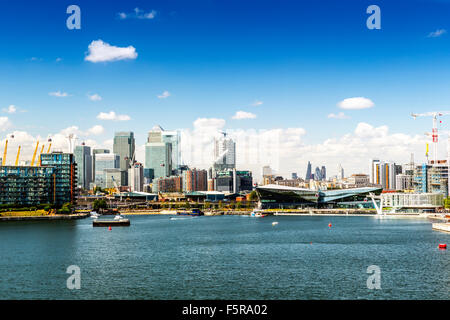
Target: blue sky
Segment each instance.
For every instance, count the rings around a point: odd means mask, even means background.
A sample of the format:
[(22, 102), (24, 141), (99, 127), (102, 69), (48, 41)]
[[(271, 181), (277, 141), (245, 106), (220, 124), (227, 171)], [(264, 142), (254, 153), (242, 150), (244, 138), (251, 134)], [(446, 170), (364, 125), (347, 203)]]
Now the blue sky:
[[(245, 129), (304, 128), (303, 144), (320, 144), (327, 139), (340, 137), (353, 132), (359, 123), (365, 122), (375, 127), (387, 126), (390, 133), (401, 133), (413, 137), (430, 129), (431, 119), (411, 120), (409, 113), (450, 109), (450, 34), (450, 1), (264, 1), (260, 0), (136, 1), (41, 1), (37, 2), (0, 0), (1, 49), (0, 54), (0, 110), (14, 104), (18, 111), (14, 113), (0, 112), (0, 117), (8, 117), (10, 128), (0, 132), (3, 138), (12, 130), (25, 131), (33, 136), (53, 134), (73, 125), (84, 132), (98, 124), (105, 130), (91, 139), (101, 142), (111, 138), (115, 130), (134, 130), (140, 144), (144, 143), (146, 132), (158, 123), (166, 129), (190, 128), (197, 118), (218, 118), (226, 120), (225, 129)], [(111, 46), (124, 47), (133, 46), (138, 55), (135, 59), (95, 63), (85, 60), (91, 42), (100, 39)], [(365, 97), (374, 103), (373, 107), (361, 110), (342, 110), (337, 105), (340, 101), (353, 97)], [(66, 7), (76, 3), (81, 9), (81, 30), (68, 30), (66, 26)], [(376, 3), (381, 9), (381, 30), (369, 30), (366, 26), (366, 7)], [(110, 121), (97, 119), (98, 113), (111, 111), (130, 116), (130, 121)], [(253, 113), (257, 118), (240, 120), (231, 119), (238, 110)], [(153, 19), (137, 19), (133, 14), (136, 7), (144, 13), (155, 12)], [(329, 113), (345, 112), (346, 119), (328, 118)], [(89, 101), (87, 94), (99, 94), (102, 101)], [(50, 96), (50, 92), (68, 93), (67, 97)], [(441, 35), (432, 38), (429, 34), (444, 29)], [(167, 90), (171, 95), (163, 99), (157, 97)], [(120, 19), (119, 13), (127, 13), (127, 19)], [(257, 101), (263, 102), (258, 106), (252, 106)]]

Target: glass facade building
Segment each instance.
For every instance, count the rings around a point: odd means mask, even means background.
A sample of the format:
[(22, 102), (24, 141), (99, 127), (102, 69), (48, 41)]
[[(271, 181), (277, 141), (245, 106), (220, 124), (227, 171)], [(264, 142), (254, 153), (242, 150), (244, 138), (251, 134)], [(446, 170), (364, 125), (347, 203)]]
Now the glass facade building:
[(149, 132), (147, 142), (145, 148), (145, 169), (151, 169), (153, 174), (153, 179), (171, 176), (173, 167), (172, 164), (172, 143), (164, 141), (163, 136), (163, 130), (160, 126), (156, 126)]
[(105, 170), (108, 169), (120, 169), (120, 159), (119, 155), (112, 153), (104, 154), (96, 154), (95, 159), (95, 182), (96, 186), (103, 188), (107, 187), (106, 175)]
[(81, 145), (80, 146), (76, 146), (74, 151), (75, 161), (77, 164), (77, 177), (78, 187), (84, 189), (88, 190), (92, 179), (92, 162), (91, 149), (89, 146)]
[[(135, 140), (133, 132), (116, 132), (114, 137), (113, 152), (114, 153), (120, 156), (120, 170), (125, 172), (126, 177), (130, 167), (131, 161), (135, 154)], [(123, 185), (127, 185), (127, 178), (122, 183)]]

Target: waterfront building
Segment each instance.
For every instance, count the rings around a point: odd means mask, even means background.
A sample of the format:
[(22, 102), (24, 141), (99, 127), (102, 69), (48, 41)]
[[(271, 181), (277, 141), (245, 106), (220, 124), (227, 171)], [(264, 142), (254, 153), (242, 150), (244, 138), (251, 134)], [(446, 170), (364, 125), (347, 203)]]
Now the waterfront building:
[(367, 198), (371, 192), (378, 195), (382, 192), (382, 187), (374, 187), (354, 188), (331, 190), (314, 190), (303, 188), (274, 185), (268, 185), (266, 186), (260, 186), (256, 187), (256, 191), (260, 200), (262, 208), (297, 208), (301, 207), (330, 208), (354, 208), (373, 207), (373, 205)]
[(272, 171), (271, 167), (268, 164), (267, 166), (263, 166), (262, 169), (262, 174), (263, 178), (265, 176), (269, 176), (273, 174)]
[(238, 193), (244, 191), (251, 191), (253, 188), (253, 180), (251, 171), (238, 171), (236, 169), (230, 170), (220, 171), (216, 173), (215, 181), (215, 185), (214, 189), (219, 192), (234, 193)]
[(51, 167), (55, 168), (55, 173), (53, 176), (53, 184), (54, 190), (51, 192), (53, 197), (52, 203), (58, 206), (62, 205), (65, 203), (75, 203), (77, 192), (76, 193), (77, 181), (77, 167), (74, 155), (70, 153), (54, 152), (40, 155), (40, 162), (42, 167)]
[(75, 161), (77, 164), (77, 177), (78, 187), (87, 190), (90, 188), (90, 184), (92, 180), (92, 169), (93, 165), (92, 163), (91, 148), (83, 143), (83, 144), (75, 147), (74, 153)]
[[(124, 171), (126, 176), (131, 165), (131, 161), (135, 160), (134, 159), (135, 153), (135, 140), (133, 132), (116, 132), (114, 137), (113, 152), (114, 153), (120, 156), (120, 170)], [(127, 186), (127, 176), (125, 180), (126, 181), (122, 181), (123, 185)]]
[(179, 176), (173, 176), (169, 177), (160, 177), (153, 180), (153, 192), (158, 193), (158, 192), (163, 193), (183, 192), (182, 191), (182, 178)]
[[(105, 153), (103, 154), (96, 154), (95, 159), (95, 179), (94, 181), (96, 186), (103, 188), (107, 188), (106, 178), (106, 174), (105, 169), (120, 169), (120, 156), (114, 153)], [(111, 187), (111, 183), (107, 186)]]
[(137, 162), (132, 165), (128, 172), (128, 185), (130, 188), (130, 192), (143, 192), (144, 178), (144, 170), (142, 164)]
[(298, 179), (298, 177), (297, 173), (291, 173), (291, 179), (296, 180)]
[(152, 169), (153, 175), (153, 179), (157, 179), (163, 177), (168, 177), (172, 175), (172, 143), (163, 140), (163, 130), (160, 126), (156, 126), (151, 130), (149, 131), (148, 136), (147, 142), (145, 148), (145, 169)]
[(448, 194), (448, 168), (446, 160), (438, 160), (435, 165), (433, 160), (428, 164), (424, 163), (424, 164), (415, 166), (413, 178), (413, 187), (415, 192), (420, 193), (441, 193), (447, 196)]
[(190, 170), (187, 170), (182, 173), (183, 192), (203, 191), (207, 191), (208, 187), (207, 172), (206, 170), (201, 170), (194, 169)]
[(370, 163), (370, 183), (377, 185), (381, 185), (384, 189), (395, 190), (396, 188), (396, 176), (402, 173), (402, 166), (398, 165), (393, 162), (385, 162), (378, 159), (372, 159)]
[(433, 209), (438, 208), (443, 206), (443, 202), (444, 196), (442, 193), (382, 193), (381, 196), (382, 205), (385, 207), (389, 207), (393, 208), (397, 212), (415, 212), (420, 211), (424, 209)]
[(214, 159), (213, 166), (215, 171), (224, 171), (229, 169), (231, 170), (236, 168), (236, 147), (235, 143), (231, 138), (227, 138), (225, 133), (224, 136), (220, 138), (214, 138)]

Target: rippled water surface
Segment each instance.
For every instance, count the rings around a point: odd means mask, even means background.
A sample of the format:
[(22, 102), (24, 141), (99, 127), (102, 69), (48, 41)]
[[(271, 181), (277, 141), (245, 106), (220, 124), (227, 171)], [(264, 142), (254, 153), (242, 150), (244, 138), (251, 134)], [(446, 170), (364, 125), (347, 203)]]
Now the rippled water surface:
[[(379, 219), (372, 217), (277, 217), (255, 218), (235, 216), (200, 217), (188, 219), (172, 219), (168, 216), (130, 216), (131, 227), (93, 228), (91, 219), (55, 222), (6, 222), (0, 224), (0, 299), (450, 299), (450, 260), (448, 250), (438, 250), (438, 243), (450, 243), (450, 235), (431, 230), (430, 222), (416, 219)], [(70, 290), (66, 288), (67, 268), (72, 264), (81, 268), (81, 290)], [(372, 264), (381, 268), (381, 290), (367, 289), (367, 268)], [(280, 223), (273, 227), (274, 220)]]

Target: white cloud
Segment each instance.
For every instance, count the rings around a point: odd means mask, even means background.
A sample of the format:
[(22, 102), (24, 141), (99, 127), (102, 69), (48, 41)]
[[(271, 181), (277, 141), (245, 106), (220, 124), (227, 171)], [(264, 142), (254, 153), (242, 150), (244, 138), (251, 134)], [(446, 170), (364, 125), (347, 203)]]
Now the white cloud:
[(100, 95), (96, 94), (89, 95), (88, 93), (88, 98), (92, 101), (101, 101), (102, 99), (102, 97)]
[(165, 91), (160, 95), (156, 96), (160, 99), (164, 99), (170, 96), (170, 94), (167, 90)]
[(145, 12), (145, 11), (138, 8), (135, 8), (133, 13), (128, 13), (122, 12), (118, 13), (119, 19), (123, 20), (126, 19), (130, 18), (135, 19), (147, 19), (149, 20), (154, 19), (157, 13), (155, 10), (152, 10), (148, 12)]
[(328, 118), (341, 119), (349, 119), (350, 117), (346, 115), (342, 112), (337, 113), (339, 114), (330, 113), (328, 116)]
[(58, 91), (54, 92), (50, 92), (49, 94), (50, 96), (61, 97), (67, 97), (71, 95), (67, 94), (69, 93)]
[(85, 60), (95, 63), (100, 62), (105, 62), (122, 60), (129, 59), (136, 59), (138, 54), (137, 55), (136, 49), (132, 46), (125, 47), (121, 47), (113, 46), (100, 40), (95, 40), (97, 41), (92, 41), (88, 48), (89, 53), (85, 58)]
[(9, 119), (8, 117), (0, 117), (0, 131), (5, 131), (12, 126), (12, 124)]
[(97, 115), (97, 119), (103, 120), (122, 121), (127, 121), (131, 119), (128, 115), (119, 115), (114, 112), (115, 111), (110, 111), (109, 113), (101, 112)]
[(263, 104), (263, 101), (260, 101), (259, 100), (255, 101), (252, 105), (253, 106), (259, 106)]
[(3, 108), (2, 111), (6, 113), (13, 114), (17, 112), (17, 107), (13, 105), (11, 105), (7, 108)]
[(96, 125), (91, 128), (89, 130), (88, 128), (87, 135), (99, 135), (103, 133), (104, 132), (104, 128), (100, 125)]
[(374, 106), (374, 104), (370, 99), (362, 97), (354, 97), (352, 98), (348, 98), (343, 100), (337, 104), (339, 108), (352, 110), (365, 109), (370, 108)]
[(252, 113), (243, 111), (237, 111), (235, 115), (231, 118), (237, 120), (249, 119), (253, 119), (256, 118), (256, 115)]
[(431, 37), (433, 38), (438, 37), (448, 32), (444, 29), (439, 29), (433, 32), (429, 33), (427, 37)]

